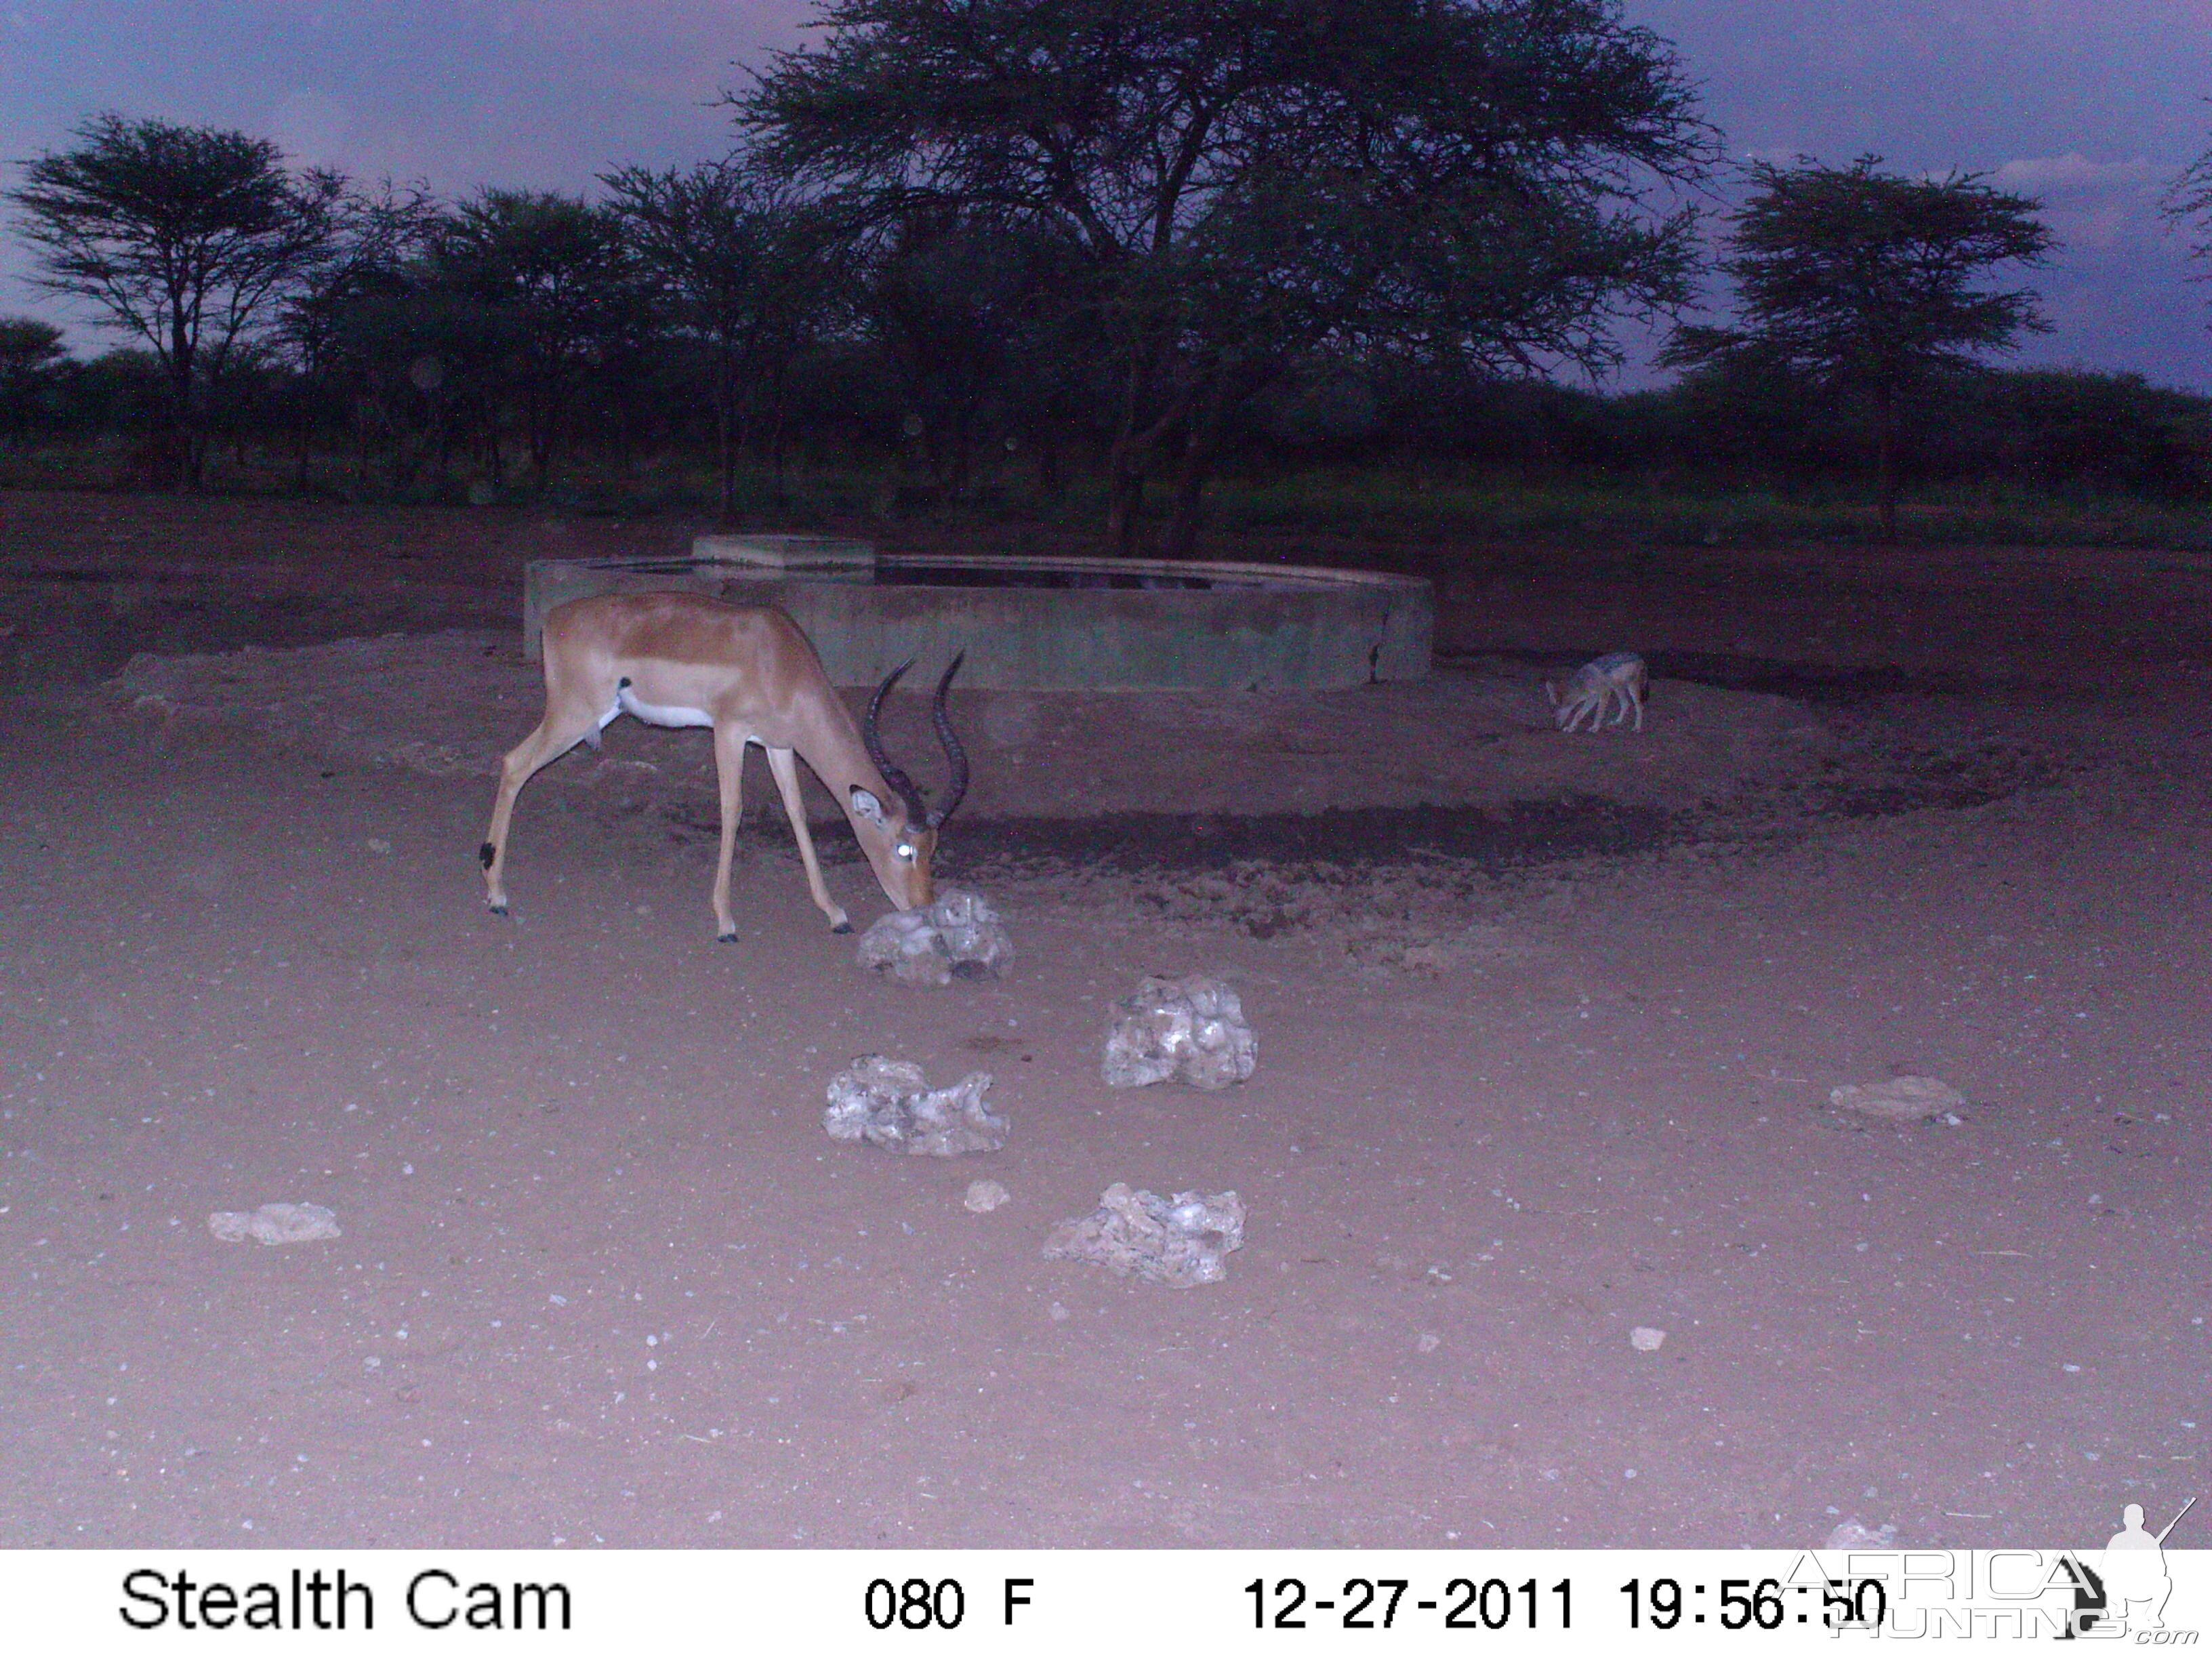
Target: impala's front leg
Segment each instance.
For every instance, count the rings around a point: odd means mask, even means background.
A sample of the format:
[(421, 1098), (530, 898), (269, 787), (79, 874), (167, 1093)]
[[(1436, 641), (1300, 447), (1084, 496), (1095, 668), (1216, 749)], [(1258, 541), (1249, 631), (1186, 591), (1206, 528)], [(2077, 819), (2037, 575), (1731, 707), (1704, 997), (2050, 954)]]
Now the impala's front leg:
[(717, 727), (714, 735), (720, 814), (720, 847), (712, 898), (720, 942), (734, 943), (737, 934), (730, 900), (734, 841), (741, 814), (742, 774), (747, 738), (734, 728)]
[(817, 904), (830, 919), (833, 933), (845, 933), (853, 930), (846, 912), (831, 899), (823, 883), (806, 820), (793, 750), (769, 746), (766, 752), (797, 842), (811, 892)]

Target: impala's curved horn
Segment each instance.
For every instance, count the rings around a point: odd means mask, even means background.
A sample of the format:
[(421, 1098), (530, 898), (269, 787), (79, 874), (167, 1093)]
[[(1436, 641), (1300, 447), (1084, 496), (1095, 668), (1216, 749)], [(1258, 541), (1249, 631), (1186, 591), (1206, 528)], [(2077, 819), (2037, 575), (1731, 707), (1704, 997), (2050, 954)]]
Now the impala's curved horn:
[(913, 781), (890, 760), (881, 741), (878, 723), (879, 712), (884, 701), (900, 678), (912, 666), (914, 659), (911, 656), (889, 673), (873, 694), (860, 727), (864, 748), (887, 784), (896, 793), (906, 805), (909, 822), (921, 822), (928, 816), (926, 804)]
[(933, 724), (948, 759), (949, 774), (945, 803), (927, 811), (927, 821), (933, 828), (941, 824), (954, 812), (967, 790), (969, 780), (969, 762), (951, 726), (948, 710), (949, 686), (964, 661), (964, 650), (957, 654), (941, 678), (932, 702)]

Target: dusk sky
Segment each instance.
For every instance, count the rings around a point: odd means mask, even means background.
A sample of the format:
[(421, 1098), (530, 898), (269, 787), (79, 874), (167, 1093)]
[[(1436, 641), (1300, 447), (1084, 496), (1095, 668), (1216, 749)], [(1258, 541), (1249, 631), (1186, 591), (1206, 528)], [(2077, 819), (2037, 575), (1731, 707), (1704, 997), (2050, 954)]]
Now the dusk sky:
[[(449, 197), (486, 184), (590, 192), (599, 173), (617, 165), (684, 163), (725, 154), (731, 130), (713, 100), (774, 48), (803, 41), (811, 0), (0, 0), (0, 180), (13, 185), (21, 160), (67, 144), (75, 125), (101, 110), (273, 137), (295, 161), (330, 163), (361, 179), (422, 179)], [(2212, 137), (2212, 0), (1626, 0), (1626, 15), (1676, 44), (1732, 155), (1843, 162), (1871, 149), (1900, 172), (1972, 170), (2041, 201), (2062, 245), (2051, 267), (2033, 276), (2056, 327), (2014, 361), (2141, 372), (2154, 382), (2212, 392), (2212, 284), (2190, 283), (2185, 246), (2156, 216), (2158, 194)], [(0, 312), (76, 320), (24, 283), (27, 253), (11, 229), (0, 241)], [(99, 350), (114, 337), (73, 327), (78, 350)]]

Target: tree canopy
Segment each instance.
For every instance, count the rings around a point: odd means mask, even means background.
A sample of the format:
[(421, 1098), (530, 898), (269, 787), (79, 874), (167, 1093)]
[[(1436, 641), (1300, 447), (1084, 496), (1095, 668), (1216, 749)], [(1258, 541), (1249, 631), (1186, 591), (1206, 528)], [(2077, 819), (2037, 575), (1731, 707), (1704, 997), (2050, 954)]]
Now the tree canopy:
[(33, 426), (41, 411), (41, 407), (58, 386), (69, 360), (60, 328), (36, 319), (0, 316), (0, 434), (17, 432)]
[(1146, 474), (1172, 457), (1179, 463), (1170, 549), (1187, 547), (1225, 412), (1315, 351), (1379, 349), (1500, 366), (1615, 362), (1611, 324), (1677, 303), (1686, 294), (1691, 217), (1644, 210), (1650, 185), (1697, 176), (1711, 146), (1675, 57), (1655, 34), (1624, 23), (1613, 0), (1085, 0), (1042, 7), (1020, 0), (843, 0), (825, 11), (823, 41), (782, 54), (731, 103), (762, 164), (831, 195), (859, 228), (970, 221), (1043, 234), (1074, 250), (1085, 271), (1076, 301), (1097, 316), (1115, 382), (1109, 526), (1127, 539)]
[(602, 175), (641, 270), (656, 287), (664, 317), (712, 344), (719, 473), (718, 522), (729, 522), (734, 512), (736, 459), (757, 408), (765, 404), (781, 468), (784, 388), (791, 358), (846, 296), (823, 256), (829, 233), (819, 212), (759, 172), (727, 162), (709, 162), (684, 170), (626, 167)]
[(484, 188), (444, 215), (431, 235), (434, 283), (449, 298), (462, 298), (486, 309), (508, 343), (502, 356), (521, 406), (531, 459), (541, 477), (550, 472), (561, 449), (569, 410), (583, 378), (636, 344), (647, 321), (647, 281), (631, 254), (620, 217), (613, 210), (558, 193)]
[(175, 422), (189, 432), (198, 424), (204, 391), (228, 368), (233, 354), (328, 250), (344, 179), (324, 169), (290, 175), (276, 143), (237, 133), (106, 113), (78, 127), (75, 148), (41, 155), (23, 164), (24, 182), (7, 193), (20, 210), (18, 230), (39, 252), (35, 286), (94, 305), (104, 325), (143, 339), (156, 356), (170, 386)]
[(1881, 173), (1881, 157), (1864, 155), (1847, 166), (1751, 164), (1756, 191), (1729, 221), (1729, 254), (1718, 266), (1735, 284), (1745, 324), (1740, 330), (1694, 325), (1677, 329), (1660, 357), (1662, 364), (1692, 368), (1730, 361), (1758, 364), (1868, 396), (1874, 404), (1881, 508), (1885, 535), (1895, 536), (1899, 400), (1935, 373), (1972, 368), (1982, 352), (2010, 349), (2021, 332), (2048, 330), (2033, 289), (1984, 287), (1994, 265), (2041, 262), (2054, 240), (2033, 199), (1990, 188), (1978, 173), (1934, 180)]
[[(2212, 262), (2212, 149), (2198, 155), (2168, 186), (2160, 201), (2160, 215), (2178, 230), (2195, 236), (2190, 253), (2199, 260)], [(2199, 273), (2197, 281), (2212, 281), (2212, 272)]]

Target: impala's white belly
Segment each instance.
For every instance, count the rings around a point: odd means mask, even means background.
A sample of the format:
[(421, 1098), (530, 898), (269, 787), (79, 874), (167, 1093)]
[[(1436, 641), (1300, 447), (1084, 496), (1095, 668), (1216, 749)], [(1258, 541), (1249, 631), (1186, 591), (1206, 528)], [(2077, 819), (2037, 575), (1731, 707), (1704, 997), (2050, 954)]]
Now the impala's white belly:
[(664, 727), (713, 726), (712, 715), (699, 708), (677, 705), (655, 705), (640, 700), (625, 680), (617, 690), (615, 702), (603, 714), (599, 723), (602, 728), (625, 712), (646, 723)]

